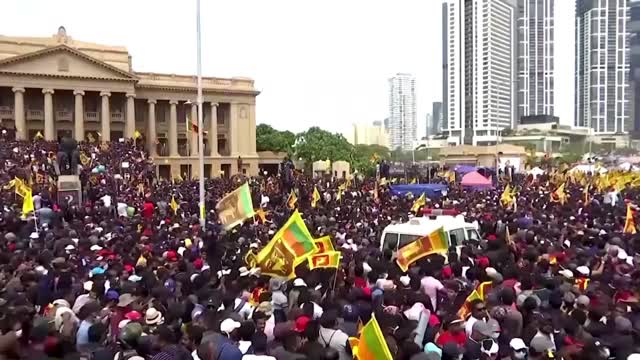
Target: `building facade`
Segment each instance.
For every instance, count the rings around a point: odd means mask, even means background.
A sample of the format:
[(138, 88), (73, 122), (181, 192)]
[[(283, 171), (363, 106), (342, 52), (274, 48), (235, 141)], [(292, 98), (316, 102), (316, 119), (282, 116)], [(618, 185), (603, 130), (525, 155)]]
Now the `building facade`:
[(515, 89), (514, 85), (516, 72), (515, 27), (515, 4), (509, 0), (443, 0), (443, 23), (446, 33), (443, 43), (443, 68), (445, 72), (445, 88), (443, 96), (446, 120), (443, 124), (443, 131), (451, 138), (459, 143), (474, 144), (489, 144), (497, 142), (500, 130), (513, 126), (515, 110)]
[(371, 124), (352, 124), (352, 132), (348, 139), (351, 144), (356, 145), (378, 145), (387, 147), (389, 146), (388, 139), (389, 137), (382, 124), (380, 121), (375, 121)]
[(517, 13), (518, 41), (518, 122), (524, 116), (554, 115), (555, 100), (554, 85), (554, 56), (555, 0), (518, 0)]
[(443, 106), (442, 102), (432, 102), (431, 125), (431, 129), (428, 135), (434, 135), (439, 133), (442, 131), (443, 113)]
[(412, 150), (413, 144), (417, 137), (417, 111), (415, 85), (415, 78), (409, 74), (399, 73), (389, 79), (389, 144), (392, 149)]
[(125, 47), (109, 46), (77, 41), (69, 36), (62, 26), (53, 37), (14, 37), (0, 36), (0, 120), (3, 127), (14, 132), (17, 139), (31, 139), (39, 132), (47, 140), (56, 140), (69, 135), (79, 141), (118, 141), (122, 138), (131, 138), (139, 132), (157, 166), (158, 174), (164, 177), (180, 175), (197, 176), (199, 151), (205, 151), (205, 176), (231, 175), (236, 173), (257, 174), (259, 158), (256, 152), (256, 137), (255, 100), (259, 92), (255, 90), (253, 80), (245, 78), (203, 78), (203, 103), (205, 140), (203, 149), (198, 149), (197, 132), (191, 129), (190, 122), (197, 124), (196, 77), (191, 75), (164, 74), (133, 71), (131, 64), (131, 57)]
[(634, 138), (640, 138), (640, 50), (640, 0), (630, 0), (630, 20), (629, 24), (630, 40), (630, 78), (631, 82), (630, 87), (630, 99), (632, 100), (630, 107), (633, 125), (633, 132)]
[(630, 103), (631, 93), (629, 85), (630, 59), (630, 38), (628, 26), (630, 18), (629, 0), (576, 0), (576, 74), (575, 125), (593, 128), (596, 134), (606, 134), (627, 133), (631, 128)]

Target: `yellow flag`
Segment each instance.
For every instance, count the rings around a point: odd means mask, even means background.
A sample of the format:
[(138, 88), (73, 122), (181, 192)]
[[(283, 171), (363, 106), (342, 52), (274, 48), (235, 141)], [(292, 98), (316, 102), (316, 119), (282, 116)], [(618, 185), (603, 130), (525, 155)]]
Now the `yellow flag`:
[(410, 183), (411, 184), (416, 184), (417, 183), (417, 179), (415, 178), (413, 178)]
[(413, 205), (412, 206), (411, 211), (415, 213), (417, 213), (420, 209), (420, 208), (426, 204), (426, 198), (425, 193), (422, 193), (422, 194), (419, 198), (415, 200)]
[(138, 130), (135, 130), (133, 135), (133, 139), (135, 140), (139, 139), (142, 135)]
[(292, 190), (289, 196), (287, 201), (287, 205), (290, 209), (294, 209), (297, 202), (297, 197), (294, 191)]
[(80, 155), (80, 161), (83, 166), (86, 166), (90, 164), (91, 160), (91, 159), (84, 154), (84, 152), (81, 152)]
[(15, 178), (11, 180), (5, 185), (3, 187), (4, 190), (8, 190), (16, 186), (16, 180)]
[(257, 215), (263, 225), (267, 221), (266, 217), (268, 213), (268, 212), (261, 208), (254, 210), (255, 214), (256, 215)]
[(636, 229), (633, 210), (631, 208), (631, 204), (627, 204), (627, 209), (625, 223), (623, 231), (623, 233), (634, 234), (636, 234), (637, 230)]
[(314, 187), (314, 189), (312, 197), (311, 206), (314, 208), (316, 208), (318, 202), (321, 198), (320, 194), (318, 191), (317, 187)]
[(501, 196), (500, 200), (502, 204), (503, 207), (508, 207), (512, 205), (514, 199), (512, 195), (512, 190), (510, 185), (508, 184), (505, 188)]
[(38, 131), (34, 137), (34, 140), (39, 140), (44, 138), (43, 133), (42, 135), (41, 131)]
[(174, 196), (172, 195), (171, 201), (170, 204), (171, 209), (174, 211), (174, 214), (177, 214), (177, 211), (179, 207), (178, 203), (176, 201)]
[(31, 190), (29, 188), (26, 193), (23, 200), (23, 205), (22, 209), (23, 215), (24, 216), (26, 217), (29, 213), (34, 211), (34, 206), (32, 194)]

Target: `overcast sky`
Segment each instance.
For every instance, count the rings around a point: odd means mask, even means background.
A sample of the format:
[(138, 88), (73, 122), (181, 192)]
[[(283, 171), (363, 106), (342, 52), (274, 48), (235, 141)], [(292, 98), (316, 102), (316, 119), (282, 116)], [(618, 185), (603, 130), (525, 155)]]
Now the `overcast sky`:
[[(257, 99), (257, 122), (297, 132), (316, 125), (332, 131), (348, 132), (351, 123), (383, 120), (388, 114), (388, 78), (398, 72), (412, 73), (417, 77), (419, 135), (425, 132), (425, 117), (431, 110), (431, 103), (442, 99), (441, 28), (441, 0), (202, 0), (203, 42), (203, 72), (205, 76), (246, 76), (255, 79), (257, 88), (262, 92)], [(134, 70), (183, 74), (196, 73), (195, 0), (57, 0), (2, 0), (0, 34), (12, 36), (51, 36), (61, 24), (67, 28), (67, 34), (78, 40), (126, 46), (132, 56)], [(557, 0), (556, 56), (557, 112), (563, 123), (571, 124), (573, 116), (573, 0)]]

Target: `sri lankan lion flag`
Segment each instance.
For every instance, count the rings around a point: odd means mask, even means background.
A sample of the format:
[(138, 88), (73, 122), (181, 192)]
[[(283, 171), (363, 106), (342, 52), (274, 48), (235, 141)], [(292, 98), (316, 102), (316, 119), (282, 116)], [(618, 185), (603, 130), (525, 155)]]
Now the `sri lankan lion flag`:
[(321, 197), (317, 187), (314, 187), (313, 193), (312, 195), (311, 206), (316, 209), (318, 201), (320, 201)]
[(471, 313), (471, 303), (476, 300), (482, 300), (482, 296), (479, 294), (477, 290), (473, 290), (469, 296), (466, 299), (464, 303), (460, 309), (458, 310), (457, 315), (460, 319), (464, 320), (468, 319), (467, 318)]
[(282, 228), (277, 232), (269, 243), (256, 255), (256, 263), (261, 269), (262, 274), (271, 276), (291, 278), (295, 276), (295, 267), (306, 260), (308, 256), (316, 253), (318, 249), (299, 212), (296, 210)]
[(423, 194), (417, 199), (414, 202), (411, 209), (411, 212), (416, 213), (419, 211), (422, 206), (426, 205), (426, 198), (425, 193), (421, 193)]
[(512, 192), (511, 186), (508, 184), (505, 188), (501, 196), (500, 201), (503, 207), (509, 207), (513, 204), (514, 200), (514, 198)]
[(220, 200), (216, 206), (217, 211), (219, 216), (219, 220), (226, 230), (230, 229), (242, 223), (246, 219), (253, 217), (255, 213), (253, 206), (250, 189), (248, 183), (245, 182), (244, 184), (233, 191)]
[(631, 203), (627, 204), (627, 209), (625, 223), (623, 233), (634, 234), (636, 234), (637, 230), (636, 229), (634, 217), (634, 213), (631, 207)]
[(374, 314), (371, 319), (362, 329), (358, 338), (349, 338), (349, 343), (352, 348), (352, 352), (355, 358), (359, 360), (392, 360), (393, 358), (380, 327)]
[(399, 267), (405, 272), (406, 272), (411, 264), (424, 257), (434, 253), (442, 253), (448, 251), (448, 242), (443, 228), (441, 227), (428, 235), (420, 238), (404, 246), (398, 250), (398, 255), (396, 261)]
[(337, 251), (326, 252), (313, 255), (308, 257), (309, 267), (311, 270), (319, 268), (338, 268), (340, 264), (341, 252)]
[(554, 202), (559, 202), (563, 205), (566, 203), (567, 199), (567, 195), (565, 192), (565, 183), (562, 183), (551, 195), (551, 201)]
[(287, 205), (290, 209), (294, 209), (297, 202), (297, 197), (294, 191), (292, 189), (291, 192), (287, 200)]
[(314, 244), (318, 247), (318, 252), (321, 253), (335, 251), (333, 244), (331, 240), (330, 236), (326, 236), (313, 240)]

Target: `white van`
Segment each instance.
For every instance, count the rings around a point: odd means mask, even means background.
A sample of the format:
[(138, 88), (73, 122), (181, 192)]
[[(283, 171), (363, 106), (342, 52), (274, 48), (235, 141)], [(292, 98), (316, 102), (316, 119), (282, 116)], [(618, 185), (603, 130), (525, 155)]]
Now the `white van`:
[(459, 249), (465, 241), (474, 240), (480, 240), (477, 223), (467, 223), (462, 215), (453, 216), (449, 215), (440, 215), (431, 217), (417, 217), (413, 218), (406, 223), (389, 225), (383, 231), (380, 244), (380, 250), (389, 249), (395, 251), (421, 237), (428, 235), (439, 228), (443, 226), (449, 246), (455, 246)]

